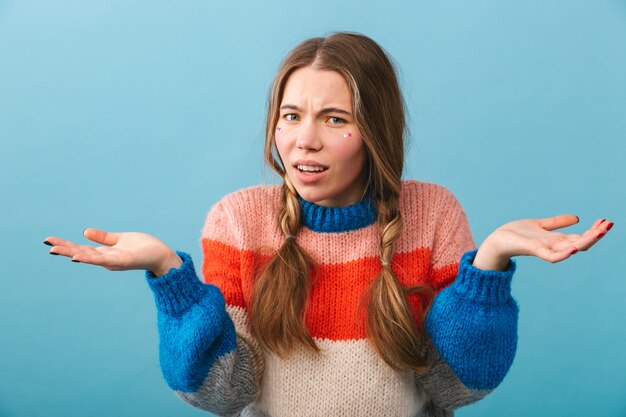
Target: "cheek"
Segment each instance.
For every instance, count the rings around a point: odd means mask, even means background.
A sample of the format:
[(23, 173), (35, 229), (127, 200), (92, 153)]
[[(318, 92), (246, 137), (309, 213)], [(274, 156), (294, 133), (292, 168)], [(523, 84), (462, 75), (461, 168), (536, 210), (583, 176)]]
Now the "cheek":
[(286, 136), (284, 130), (276, 130), (275, 133), (274, 138), (274, 142), (277, 150), (282, 160), (285, 157), (288, 151), (288, 141), (286, 140)]
[(361, 139), (354, 136), (350, 138), (341, 137), (336, 139), (332, 150), (337, 160), (348, 169), (352, 170), (357, 169), (361, 169), (364, 163), (365, 155), (364, 145)]
[(335, 156), (334, 161), (336, 164), (337, 174), (336, 181), (347, 186), (359, 180), (363, 171), (365, 164), (365, 149), (361, 139), (353, 136), (349, 139), (341, 137), (339, 143), (334, 147), (332, 151)]

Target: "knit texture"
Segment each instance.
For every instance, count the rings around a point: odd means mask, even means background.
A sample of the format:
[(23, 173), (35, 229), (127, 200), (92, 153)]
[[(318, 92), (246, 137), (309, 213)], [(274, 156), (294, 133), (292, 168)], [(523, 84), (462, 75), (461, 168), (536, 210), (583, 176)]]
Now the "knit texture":
[[(510, 294), (511, 280), (516, 266), (512, 260), (505, 271), (482, 271), (471, 265), (477, 251), (470, 251), (462, 257), (458, 279), (454, 283), (439, 294), (427, 317), (427, 331), (444, 361), (448, 363), (467, 387), (477, 389), (493, 389), (502, 381), (514, 358), (517, 336), (517, 305)], [(485, 349), (483, 340), (490, 340), (492, 350)], [(497, 351), (499, 355), (493, 355), (493, 350)]]
[(153, 291), (158, 311), (158, 322), (160, 333), (160, 364), (165, 378), (172, 389), (183, 391), (195, 391), (200, 387), (209, 370), (217, 359), (232, 351), (236, 347), (234, 325), (225, 312), (224, 299), (218, 288), (211, 285), (204, 285), (197, 279), (192, 261), (189, 255), (177, 251), (184, 263), (179, 269), (173, 269), (162, 278), (156, 279), (152, 272), (147, 272), (148, 283)]
[[(204, 258), (202, 268), (205, 285), (199, 285), (190, 260), (183, 254), (184, 265), (160, 278), (148, 278), (155, 295), (159, 316), (161, 363), (166, 381), (185, 401), (219, 415), (263, 416), (420, 416), (451, 415), (451, 409), (480, 399), (501, 381), (513, 359), (516, 341), (517, 306), (510, 296), (510, 279), (514, 270), (514, 264), (504, 273), (477, 270), (471, 264), (474, 245), (466, 216), (456, 198), (442, 186), (415, 181), (405, 181), (400, 198), (400, 209), (404, 222), (404, 232), (396, 243), (391, 266), (403, 286), (426, 285), (438, 293), (427, 319), (427, 330), (433, 342), (429, 355), (433, 365), (427, 374), (417, 375), (410, 371), (395, 372), (382, 360), (366, 339), (364, 310), (359, 308), (363, 294), (380, 271), (380, 234), (374, 202), (366, 201), (344, 208), (325, 208), (300, 199), (303, 226), (294, 238), (316, 263), (316, 273), (305, 315), (305, 325), (322, 351), (319, 355), (299, 347), (284, 359), (262, 350), (250, 333), (248, 316), (255, 271), (267, 262), (285, 240), (275, 220), (280, 206), (280, 187), (259, 186), (232, 193), (213, 206), (207, 217), (201, 240)], [(412, 295), (407, 299), (414, 314), (421, 317), (425, 309), (421, 297)]]
[(319, 206), (309, 202), (298, 196), (299, 201), (302, 209), (302, 221), (305, 227), (317, 232), (325, 232), (329, 233), (355, 230), (372, 224), (376, 219), (377, 214), (374, 202), (370, 200), (366, 200), (346, 207), (338, 208), (330, 208)]

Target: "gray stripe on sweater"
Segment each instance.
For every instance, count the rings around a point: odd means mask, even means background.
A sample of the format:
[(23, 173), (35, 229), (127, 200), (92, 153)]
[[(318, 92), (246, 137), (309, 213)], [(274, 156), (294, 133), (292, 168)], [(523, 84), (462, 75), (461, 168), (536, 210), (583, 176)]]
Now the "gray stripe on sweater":
[(212, 367), (200, 388), (192, 393), (176, 391), (177, 395), (187, 402), (195, 407), (203, 409), (220, 416), (230, 417), (239, 415), (245, 407), (254, 401), (259, 390), (254, 368), (254, 362), (246, 343), (238, 338), (236, 350), (227, 354), (217, 360)]
[(242, 413), (237, 417), (269, 417), (268, 415), (261, 411), (253, 405), (251, 405), (242, 411)]
[(424, 375), (416, 374), (416, 381), (426, 392), (430, 398), (423, 411), (424, 415), (430, 417), (444, 417), (453, 416), (452, 410), (465, 405), (476, 402), (489, 394), (493, 390), (476, 390), (466, 387), (459, 379), (455, 373), (445, 361), (441, 358), (431, 343), (428, 349), (428, 361), (430, 365), (428, 372)]

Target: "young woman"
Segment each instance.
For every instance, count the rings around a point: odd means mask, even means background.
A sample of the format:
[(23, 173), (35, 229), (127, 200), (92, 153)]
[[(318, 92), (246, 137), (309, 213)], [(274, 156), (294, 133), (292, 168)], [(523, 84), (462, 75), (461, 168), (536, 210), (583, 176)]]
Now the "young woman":
[(484, 397), (502, 381), (514, 358), (517, 338), (517, 306), (510, 294), (510, 283), (515, 267), (512, 256), (529, 255), (556, 263), (596, 243), (614, 224), (601, 219), (582, 235), (569, 235), (552, 231), (579, 222), (573, 215), (515, 221), (498, 228), (475, 250), (466, 216), (456, 198), (442, 186), (416, 181), (402, 181), (405, 129), (403, 102), (393, 67), (384, 51), (373, 40), (359, 34), (338, 33), (328, 37), (310, 39), (297, 46), (284, 60), (272, 85), (267, 118), (265, 160), (285, 180), (281, 186), (259, 186), (232, 193), (215, 204), (208, 215), (202, 235), (204, 284), (198, 280), (189, 255), (172, 250), (159, 240), (143, 233), (113, 233), (87, 228), (83, 235), (103, 247), (80, 245), (55, 237), (46, 238), (52, 253), (112, 270), (145, 269), (158, 309), (161, 367), (168, 385), (187, 402), (221, 416), (449, 416), (453, 409)]

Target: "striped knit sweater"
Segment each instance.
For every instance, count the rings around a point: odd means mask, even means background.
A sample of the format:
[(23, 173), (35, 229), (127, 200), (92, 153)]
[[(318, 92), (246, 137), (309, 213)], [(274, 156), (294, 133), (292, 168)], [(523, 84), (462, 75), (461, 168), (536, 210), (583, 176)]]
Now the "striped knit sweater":
[[(306, 311), (306, 326), (323, 352), (316, 354), (299, 347), (285, 359), (261, 350), (249, 330), (248, 311), (255, 272), (285, 240), (275, 220), (280, 205), (279, 186), (259, 186), (232, 193), (214, 205), (208, 215), (202, 235), (204, 284), (197, 279), (190, 256), (179, 251), (184, 265), (157, 279), (148, 271), (147, 275), (157, 303), (161, 366), (166, 382), (181, 398), (195, 406), (223, 416), (451, 416), (453, 409), (484, 397), (501, 382), (513, 361), (517, 340), (517, 306), (509, 291), (515, 263), (510, 261), (507, 271), (482, 271), (472, 266), (475, 250), (466, 216), (456, 198), (442, 186), (415, 181), (404, 181), (399, 205), (405, 229), (395, 246), (392, 268), (404, 286), (428, 285), (437, 293), (426, 320), (431, 368), (425, 375), (391, 369), (377, 354), (366, 339), (364, 313), (358, 306), (364, 291), (380, 271), (379, 232), (374, 204), (366, 201), (344, 208), (324, 208), (300, 199), (304, 223), (295, 240), (316, 262), (318, 272)], [(416, 315), (423, 311), (418, 295), (408, 300)]]

